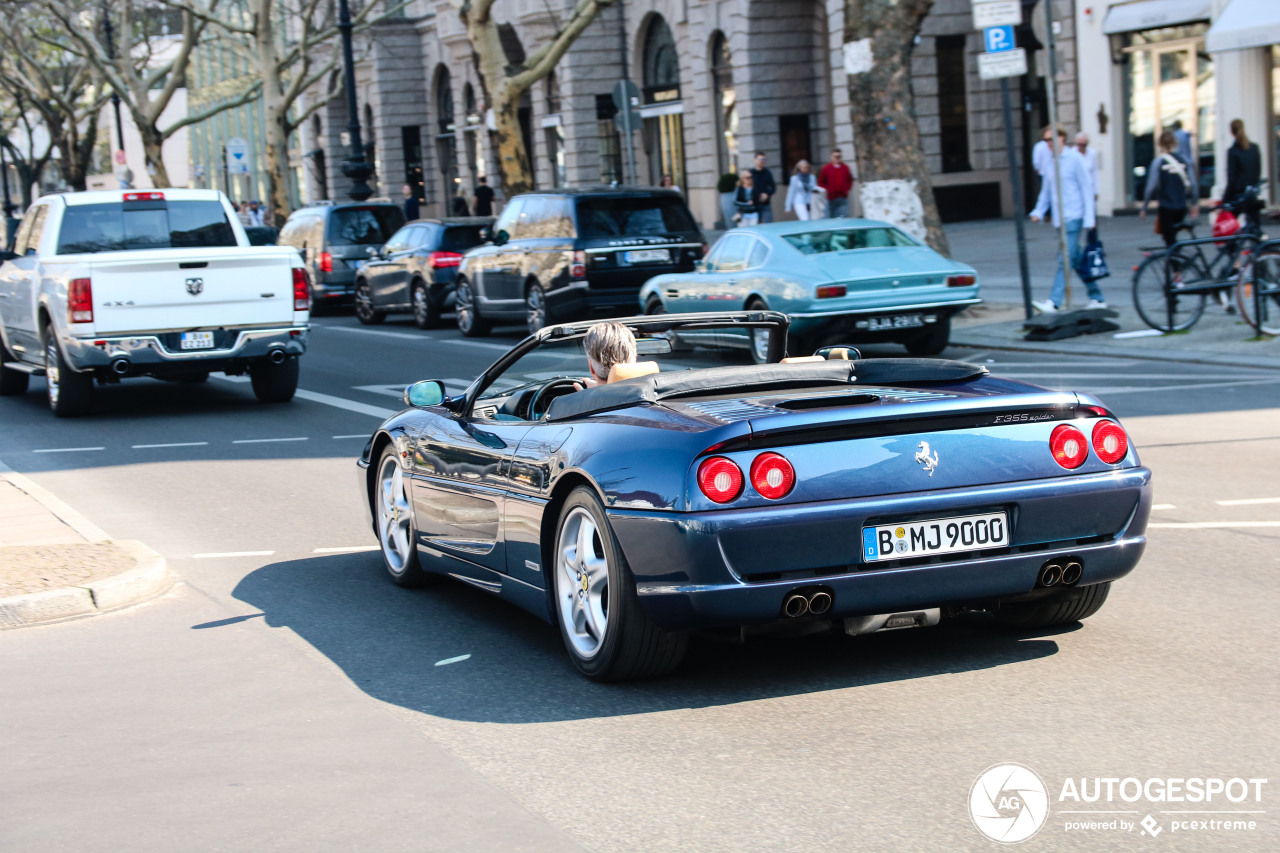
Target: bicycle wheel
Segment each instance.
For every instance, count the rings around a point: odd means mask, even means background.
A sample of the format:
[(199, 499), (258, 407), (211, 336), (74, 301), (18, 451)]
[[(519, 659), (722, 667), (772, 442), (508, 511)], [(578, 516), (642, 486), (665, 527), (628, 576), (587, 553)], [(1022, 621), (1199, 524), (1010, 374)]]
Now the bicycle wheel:
[[(1150, 255), (1138, 267), (1133, 276), (1133, 302), (1142, 320), (1150, 327), (1166, 333), (1188, 329), (1197, 322), (1204, 310), (1205, 298), (1204, 293), (1178, 294), (1177, 289), (1204, 282), (1207, 277), (1197, 264), (1179, 255), (1167, 251)], [(1171, 299), (1167, 297), (1165, 286), (1166, 272), (1174, 291)]]
[[(1250, 261), (1242, 265), (1236, 287), (1237, 304), (1242, 317), (1260, 334), (1280, 335), (1280, 250), (1272, 249), (1252, 256)], [(1263, 294), (1261, 302), (1255, 300), (1255, 289)]]

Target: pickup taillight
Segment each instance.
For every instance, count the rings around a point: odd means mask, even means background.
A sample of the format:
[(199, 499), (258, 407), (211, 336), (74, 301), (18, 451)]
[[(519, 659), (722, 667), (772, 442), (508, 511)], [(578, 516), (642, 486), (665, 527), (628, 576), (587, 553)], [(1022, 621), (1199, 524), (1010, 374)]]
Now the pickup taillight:
[(333, 270), (333, 261), (331, 253), (327, 252), (321, 252), (319, 258), (319, 271), (326, 273), (331, 273)]
[(304, 268), (292, 268), (294, 311), (307, 311), (310, 307), (310, 292), (308, 275)]
[(94, 321), (91, 279), (87, 278), (72, 279), (68, 286), (67, 302), (69, 323), (90, 323)]

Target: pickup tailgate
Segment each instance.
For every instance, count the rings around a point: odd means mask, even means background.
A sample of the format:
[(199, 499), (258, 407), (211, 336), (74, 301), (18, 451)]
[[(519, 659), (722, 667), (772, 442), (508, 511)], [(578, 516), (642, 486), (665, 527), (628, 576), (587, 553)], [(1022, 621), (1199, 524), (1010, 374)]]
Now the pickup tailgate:
[(91, 263), (95, 335), (163, 330), (288, 325), (294, 322), (292, 268), (298, 255), (289, 247), (229, 247), (190, 249), (158, 249), (94, 254)]

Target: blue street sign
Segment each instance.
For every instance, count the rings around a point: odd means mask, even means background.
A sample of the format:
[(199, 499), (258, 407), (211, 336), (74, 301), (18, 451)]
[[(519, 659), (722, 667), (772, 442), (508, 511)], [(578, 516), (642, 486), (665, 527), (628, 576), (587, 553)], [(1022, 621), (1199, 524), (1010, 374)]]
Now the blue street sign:
[(1012, 25), (988, 27), (984, 31), (984, 41), (986, 53), (994, 53), (1007, 51), (1015, 49), (1014, 29)]

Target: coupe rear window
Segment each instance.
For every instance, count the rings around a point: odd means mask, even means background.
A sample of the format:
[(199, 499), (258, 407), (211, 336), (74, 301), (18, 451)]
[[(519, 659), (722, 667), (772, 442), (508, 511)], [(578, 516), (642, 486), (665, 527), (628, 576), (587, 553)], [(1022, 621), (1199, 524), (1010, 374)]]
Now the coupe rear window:
[(92, 253), (140, 249), (233, 247), (237, 245), (235, 234), (219, 201), (169, 201), (135, 206), (123, 203), (110, 203), (83, 205), (69, 205), (64, 211), (57, 250), (58, 254)]
[(915, 242), (903, 232), (893, 228), (856, 228), (840, 230), (828, 230), (784, 235), (783, 239), (803, 254), (810, 255), (859, 249), (916, 246)]
[(383, 245), (404, 223), (404, 218), (400, 209), (394, 206), (343, 207), (332, 211), (329, 220), (329, 243), (336, 246), (351, 245)]
[(579, 230), (582, 237), (667, 237), (680, 238), (692, 233), (697, 233), (698, 229), (684, 203), (679, 199), (668, 197), (633, 197), (617, 198), (603, 197), (595, 198), (587, 197), (578, 202), (578, 218)]

